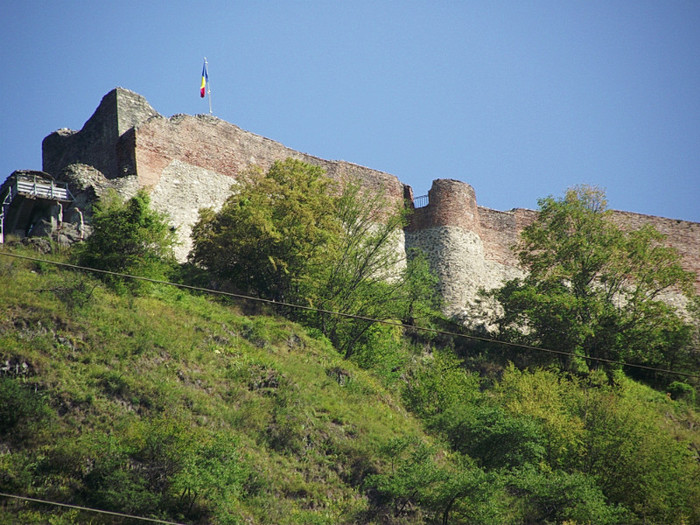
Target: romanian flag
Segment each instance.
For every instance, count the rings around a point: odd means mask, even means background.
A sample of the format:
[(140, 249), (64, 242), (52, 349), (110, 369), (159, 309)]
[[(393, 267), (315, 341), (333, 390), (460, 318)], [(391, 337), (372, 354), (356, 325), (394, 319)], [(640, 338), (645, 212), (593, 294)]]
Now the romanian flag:
[(201, 84), (200, 91), (200, 98), (205, 98), (206, 86), (208, 82), (208, 74), (206, 60), (205, 61), (203, 65)]

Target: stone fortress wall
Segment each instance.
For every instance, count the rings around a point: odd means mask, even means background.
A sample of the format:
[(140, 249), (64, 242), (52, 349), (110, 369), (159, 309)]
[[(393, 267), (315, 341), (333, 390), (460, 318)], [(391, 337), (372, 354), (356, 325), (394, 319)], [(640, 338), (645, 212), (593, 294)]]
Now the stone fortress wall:
[(190, 233), (199, 209), (207, 207), (219, 208), (230, 194), (237, 175), (252, 165), (267, 169), (276, 161), (292, 157), (323, 168), (334, 179), (356, 178), (366, 187), (385, 192), (389, 200), (395, 202), (403, 199), (405, 188), (395, 176), (343, 161), (329, 161), (298, 152), (269, 139), (253, 134), (225, 121), (206, 115), (189, 116), (181, 114), (166, 118), (157, 113), (142, 96), (120, 87), (105, 95), (95, 112), (80, 131), (60, 130), (46, 137), (42, 146), (43, 170), (59, 180), (69, 182), (77, 192), (99, 195), (109, 187), (115, 188), (127, 199), (139, 188), (148, 188), (155, 209), (169, 214), (178, 231), (182, 243), (177, 252), (178, 259), (184, 260), (191, 249)]
[[(355, 178), (371, 191), (383, 191), (389, 200), (395, 202), (405, 199), (413, 206), (413, 191), (395, 176), (343, 161), (329, 161), (290, 149), (277, 142), (254, 134), (214, 117), (178, 115), (166, 118), (157, 113), (141, 95), (118, 87), (105, 96), (96, 111), (80, 131), (60, 130), (46, 137), (43, 143), (43, 169), (58, 180), (68, 182), (84, 206), (111, 186), (128, 198), (139, 188), (149, 188), (154, 208), (169, 214), (179, 233), (182, 244), (176, 255), (184, 261), (191, 247), (190, 233), (200, 207), (219, 208), (231, 192), (238, 174), (253, 164), (266, 170), (274, 161), (292, 157), (322, 167), (335, 179)], [(439, 277), (446, 313), (460, 317), (468, 314), (475, 302), (477, 289), (497, 286), (506, 279), (522, 274), (511, 250), (523, 228), (532, 222), (537, 212), (523, 209), (498, 211), (478, 206), (473, 187), (463, 182), (447, 179), (433, 181), (428, 206), (416, 208), (397, 250), (419, 247), (424, 250)], [(700, 224), (626, 212), (614, 212), (615, 220), (625, 227), (638, 227), (644, 224), (653, 224), (682, 255), (685, 267), (697, 274), (696, 288), (700, 293)]]
[[(499, 286), (503, 281), (523, 275), (512, 248), (517, 242), (521, 231), (535, 220), (537, 211), (518, 208), (508, 211), (500, 211), (478, 206), (473, 188), (464, 182), (446, 179), (434, 180), (429, 195), (429, 205), (415, 209), (411, 223), (406, 230), (406, 247), (416, 246), (428, 253), (433, 267), (440, 278), (441, 293), (445, 299), (447, 312), (456, 317), (470, 317), (483, 308), (478, 303), (478, 289), (489, 289)], [(613, 210), (611, 219), (624, 229), (637, 229), (650, 224), (666, 236), (666, 242), (680, 252), (684, 268), (696, 274), (695, 289), (700, 294), (700, 223)]]

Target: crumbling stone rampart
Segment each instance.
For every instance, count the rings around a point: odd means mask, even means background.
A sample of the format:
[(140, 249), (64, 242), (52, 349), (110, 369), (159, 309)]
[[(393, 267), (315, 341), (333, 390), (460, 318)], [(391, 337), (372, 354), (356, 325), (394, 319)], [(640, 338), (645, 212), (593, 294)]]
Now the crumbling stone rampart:
[(367, 187), (384, 190), (392, 200), (403, 199), (404, 187), (394, 176), (343, 161), (329, 161), (290, 149), (277, 142), (246, 131), (234, 125), (211, 116), (201, 115), (195, 116), (177, 115), (170, 118), (153, 118), (135, 128), (135, 154), (140, 186), (144, 187), (155, 186), (169, 164), (175, 161), (194, 167), (202, 168), (234, 178), (242, 171), (255, 164), (266, 171), (275, 161), (293, 157), (324, 168), (331, 177), (341, 179), (350, 177), (362, 180)]
[[(142, 96), (121, 88), (116, 88), (104, 96), (99, 106), (80, 131), (61, 129), (47, 136), (42, 143), (42, 159), (44, 171), (56, 176), (65, 168), (71, 164), (78, 163), (89, 165), (100, 171), (106, 178), (111, 179), (135, 173), (133, 162), (132, 145), (129, 141), (128, 131), (149, 119), (159, 115)], [(125, 140), (121, 143), (123, 135)]]
[[(66, 180), (74, 187), (77, 201), (98, 197), (110, 186), (128, 198), (139, 188), (148, 188), (155, 208), (169, 214), (180, 235), (179, 259), (184, 260), (191, 247), (190, 232), (201, 207), (219, 208), (231, 192), (239, 174), (253, 164), (266, 170), (274, 161), (292, 157), (324, 168), (336, 180), (357, 179), (368, 191), (383, 192), (390, 202), (412, 202), (412, 190), (392, 175), (342, 161), (329, 161), (290, 149), (277, 142), (246, 131), (232, 124), (207, 115), (162, 117), (142, 96), (118, 87), (106, 95), (95, 112), (80, 131), (58, 130), (43, 141), (43, 169), (59, 180)], [(534, 220), (536, 211), (521, 209), (498, 211), (478, 206), (473, 187), (463, 182), (447, 179), (433, 181), (427, 206), (415, 210), (403, 239), (397, 243), (397, 250), (419, 247), (428, 253), (432, 265), (440, 278), (440, 290), (446, 302), (446, 311), (458, 316), (466, 315), (475, 304), (477, 289), (497, 286), (506, 279), (522, 274), (512, 249), (522, 229)], [(697, 274), (696, 288), (700, 293), (700, 224), (616, 211), (615, 220), (628, 229), (650, 223), (667, 236), (668, 242), (682, 254), (685, 267)]]
[(426, 255), (439, 280), (439, 290), (445, 304), (445, 310), (448, 315), (465, 319), (470, 318), (473, 326), (475, 314), (483, 315), (485, 305), (479, 302), (478, 292), (482, 289), (493, 289), (506, 280), (522, 275), (510, 248), (517, 241), (519, 217), (510, 212), (498, 212), (477, 206), (474, 189), (464, 182), (447, 179), (434, 180), (429, 193), (429, 204), (422, 208), (415, 209), (412, 219), (406, 230), (406, 248), (420, 248)]
[(200, 208), (207, 207), (218, 209), (229, 195), (239, 173), (253, 165), (266, 170), (276, 161), (292, 157), (322, 167), (332, 177), (340, 181), (348, 179), (359, 180), (368, 191), (381, 192), (393, 203), (402, 202), (407, 189), (395, 176), (343, 161), (329, 161), (290, 149), (277, 142), (246, 131), (232, 124), (208, 115), (164, 117), (154, 110), (142, 96), (122, 88), (116, 88), (104, 97), (95, 112), (80, 131), (60, 130), (46, 137), (43, 143), (43, 164), (46, 171), (79, 187), (78, 196), (100, 196), (109, 186), (128, 198), (139, 188), (149, 188), (154, 208), (169, 214), (179, 233), (180, 245), (175, 251), (179, 259), (185, 260), (191, 247), (190, 233)]
[[(456, 313), (470, 303), (480, 288), (490, 289), (499, 285), (504, 279), (511, 278), (521, 273), (512, 247), (516, 244), (523, 229), (535, 220), (537, 212), (525, 209), (515, 209), (508, 211), (497, 211), (477, 205), (473, 188), (464, 182), (453, 180), (435, 180), (429, 193), (429, 205), (415, 210), (413, 219), (407, 230), (406, 247), (419, 247), (428, 253), (431, 263), (441, 280), (441, 291), (451, 310)], [(681, 254), (684, 268), (696, 274), (696, 290), (700, 293), (700, 223), (691, 222), (613, 210), (612, 218), (622, 228), (631, 230), (651, 225), (666, 236), (666, 242)], [(464, 257), (469, 258), (469, 262), (462, 261)]]

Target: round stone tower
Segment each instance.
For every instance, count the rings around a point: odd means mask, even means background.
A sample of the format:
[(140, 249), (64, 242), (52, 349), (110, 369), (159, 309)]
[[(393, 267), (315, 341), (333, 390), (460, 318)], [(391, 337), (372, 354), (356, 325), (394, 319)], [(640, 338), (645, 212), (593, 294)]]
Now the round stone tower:
[(428, 205), (422, 208), (415, 208), (408, 231), (414, 232), (442, 226), (455, 226), (467, 231), (479, 232), (479, 220), (475, 192), (469, 184), (451, 179), (438, 179), (433, 181), (428, 197)]
[(474, 190), (469, 184), (455, 180), (441, 179), (434, 181), (428, 197), (428, 205), (414, 210), (410, 223), (406, 230), (406, 249), (418, 248), (426, 254), (432, 269), (439, 279), (439, 292), (443, 299), (445, 314), (459, 318), (469, 317), (471, 313), (477, 311), (476, 304), (479, 289), (492, 287), (503, 280), (502, 270), (486, 259), (482, 240), (479, 214)]

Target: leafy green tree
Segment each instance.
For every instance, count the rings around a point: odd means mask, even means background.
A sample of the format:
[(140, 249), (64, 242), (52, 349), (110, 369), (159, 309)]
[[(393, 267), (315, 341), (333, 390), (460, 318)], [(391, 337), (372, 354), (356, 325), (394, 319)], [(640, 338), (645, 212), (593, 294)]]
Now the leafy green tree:
[(385, 474), (370, 475), (365, 482), (365, 486), (377, 492), (375, 503), (392, 509), (394, 517), (405, 517), (419, 511), (419, 506), (434, 487), (443, 483), (448, 474), (436, 464), (434, 460), (435, 451), (425, 444), (414, 438), (395, 438), (383, 446), (379, 452), (387, 456), (391, 463), (391, 471)]
[(390, 206), (381, 192), (370, 194), (355, 183), (346, 183), (336, 205), (336, 214), (343, 228), (336, 257), (328, 259), (327, 271), (317, 291), (316, 303), (321, 310), (314, 321), (346, 357), (350, 357), (363, 345), (368, 344), (369, 329), (374, 325), (373, 321), (343, 317), (327, 313), (333, 311), (371, 319), (402, 321), (409, 324), (421, 324), (437, 314), (438, 303), (436, 291), (437, 278), (430, 272), (427, 261), (421, 252), (412, 250), (407, 258), (398, 248), (401, 231), (406, 222), (406, 211), (401, 204)]
[[(364, 484), (373, 494), (373, 518), (387, 511), (402, 523), (453, 523), (495, 524), (507, 522), (507, 512), (503, 503), (505, 499), (498, 478), (478, 468), (466, 457), (449, 457), (450, 461), (440, 461), (436, 450), (414, 438), (394, 438), (380, 448), (379, 452), (390, 460), (390, 472), (369, 475)], [(381, 522), (395, 522), (389, 518)]]
[(276, 301), (289, 301), (305, 295), (322, 272), (324, 264), (336, 249), (342, 226), (333, 213), (337, 199), (337, 189), (330, 178), (325, 177), (322, 169), (291, 158), (281, 162), (277, 162), (265, 173), (255, 168), (241, 175), (234, 194), (228, 198), (218, 213), (210, 209), (201, 210), (199, 219), (192, 232), (194, 244), (191, 260), (233, 283), (243, 291)]
[[(607, 209), (604, 193), (596, 188), (582, 186), (569, 190), (563, 199), (546, 198), (539, 201), (539, 212), (535, 221), (523, 231), (517, 250), (519, 261), (528, 271), (527, 277), (510, 281), (493, 292), (505, 311), (498, 321), (501, 333), (510, 338), (586, 357), (660, 364), (680, 348), (688, 348), (692, 332), (675, 309), (661, 300), (663, 292), (674, 290), (689, 294), (693, 275), (683, 270), (677, 252), (663, 244), (664, 236), (649, 225), (635, 231), (624, 231), (614, 224)], [(586, 366), (582, 361), (563, 360), (567, 366)]]
[[(156, 279), (166, 278), (174, 265), (173, 247), (176, 243), (175, 233), (168, 223), (166, 216), (151, 209), (149, 195), (141, 189), (134, 197), (124, 202), (116, 192), (110, 192), (96, 204), (92, 219), (93, 232), (82, 245), (77, 248), (76, 256), (79, 264), (113, 272), (131, 274)], [(112, 277), (106, 279), (114, 284), (121, 283), (119, 279)]]
[(513, 468), (541, 462), (545, 456), (546, 441), (541, 426), (530, 418), (511, 415), (498, 406), (483, 406), (471, 407), (462, 404), (446, 412), (434, 421), (433, 426), (444, 432), (454, 449), (475, 459), (480, 466), (488, 470), (502, 468)]
[(520, 516), (519, 523), (578, 523), (612, 524), (633, 523), (634, 519), (624, 507), (609, 504), (604, 494), (593, 478), (581, 473), (568, 473), (560, 471), (546, 472), (529, 465), (503, 474), (503, 478), (509, 490), (518, 494), (518, 499), (512, 503)]
[[(275, 301), (308, 305), (316, 308), (316, 312), (294, 313), (295, 318), (321, 331), (348, 358), (374, 336), (368, 331), (376, 319), (414, 320), (434, 313), (434, 281), (424, 260), (419, 255), (406, 262), (405, 257), (397, 248), (406, 213), (401, 206), (388, 206), (381, 192), (371, 194), (352, 181), (337, 184), (325, 176), (322, 169), (291, 158), (277, 162), (265, 173), (253, 169), (243, 177), (220, 211), (202, 210), (193, 231), (194, 248), (191, 257), (192, 262), (228, 280), (241, 290)], [(356, 317), (338, 316), (331, 312), (342, 312)]]

